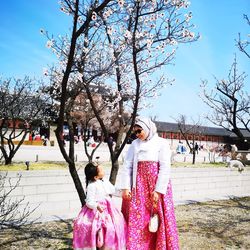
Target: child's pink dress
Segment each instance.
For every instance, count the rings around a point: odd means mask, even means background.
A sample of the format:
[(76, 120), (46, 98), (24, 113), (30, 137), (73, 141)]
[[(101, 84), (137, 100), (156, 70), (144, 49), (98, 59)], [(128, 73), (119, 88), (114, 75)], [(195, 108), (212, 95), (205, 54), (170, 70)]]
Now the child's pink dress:
[[(96, 180), (98, 181), (92, 182), (88, 185), (87, 190), (86, 205), (82, 209), (77, 217), (74, 222), (73, 237), (73, 248), (76, 250), (96, 250), (96, 237), (98, 229), (103, 227), (104, 235), (104, 247), (101, 249), (110, 250), (126, 250), (126, 223), (122, 214), (115, 206), (112, 202), (110, 195), (115, 191), (114, 187), (109, 181), (105, 180)], [(97, 205), (101, 205), (104, 210), (101, 214), (97, 209)]]

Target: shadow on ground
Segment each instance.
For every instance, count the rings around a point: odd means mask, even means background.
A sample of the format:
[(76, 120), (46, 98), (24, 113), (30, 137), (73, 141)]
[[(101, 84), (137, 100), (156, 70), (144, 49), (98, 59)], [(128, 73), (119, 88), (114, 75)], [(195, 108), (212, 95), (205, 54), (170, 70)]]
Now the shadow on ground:
[(250, 197), (241, 198), (233, 197), (228, 200), (220, 201), (214, 201), (199, 203), (192, 203), (188, 205), (178, 206), (176, 209), (177, 222), (179, 231), (181, 249), (250, 249)]
[[(241, 198), (231, 197), (229, 200), (204, 202), (200, 203), (192, 203), (185, 205), (176, 206), (176, 215), (179, 233), (180, 245), (180, 250), (211, 250), (224, 249), (228, 250), (233, 249), (250, 249), (250, 197)], [(51, 222), (34, 224), (17, 229), (5, 229), (0, 231), (0, 250), (15, 249), (49, 249), (53, 250), (56, 249), (65, 250), (72, 249), (72, 220), (65, 220), (58, 218), (60, 220)]]
[(0, 236), (0, 249), (33, 249), (59, 249), (64, 250), (72, 249), (72, 220), (65, 220), (58, 218), (58, 221), (56, 221), (45, 223), (38, 223), (19, 228), (20, 229), (6, 229), (1, 231)]

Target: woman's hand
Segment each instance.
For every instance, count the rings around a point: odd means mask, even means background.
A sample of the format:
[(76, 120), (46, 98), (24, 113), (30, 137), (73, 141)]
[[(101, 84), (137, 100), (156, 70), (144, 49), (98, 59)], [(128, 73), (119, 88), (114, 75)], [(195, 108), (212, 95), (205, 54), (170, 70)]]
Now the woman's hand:
[(155, 191), (153, 192), (152, 192), (151, 196), (151, 200), (154, 207), (156, 207), (160, 197), (160, 193), (159, 193)]
[(131, 191), (128, 189), (123, 189), (122, 192), (122, 198), (125, 199), (130, 200), (131, 198)]

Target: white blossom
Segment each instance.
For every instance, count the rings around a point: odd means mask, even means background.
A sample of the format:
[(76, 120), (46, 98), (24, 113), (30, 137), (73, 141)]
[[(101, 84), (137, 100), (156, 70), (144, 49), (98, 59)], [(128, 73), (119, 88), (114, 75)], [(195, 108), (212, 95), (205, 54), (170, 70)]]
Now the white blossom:
[(92, 19), (94, 22), (97, 18), (97, 16), (96, 12), (93, 12), (92, 15)]
[(47, 68), (43, 68), (43, 74), (44, 76), (48, 76), (49, 73)]
[(132, 37), (132, 35), (130, 31), (126, 30), (125, 34), (124, 35), (125, 38), (131, 39)]
[(46, 44), (46, 46), (47, 48), (51, 48), (52, 47), (54, 43), (53, 44), (53, 40), (48, 40)]
[(112, 35), (113, 32), (112, 27), (108, 27), (107, 29), (107, 33), (110, 35)]

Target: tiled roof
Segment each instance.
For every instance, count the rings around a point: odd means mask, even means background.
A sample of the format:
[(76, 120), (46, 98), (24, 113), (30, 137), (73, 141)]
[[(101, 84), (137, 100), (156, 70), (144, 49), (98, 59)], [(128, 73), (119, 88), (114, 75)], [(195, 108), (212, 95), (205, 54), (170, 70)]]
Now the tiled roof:
[[(223, 128), (216, 127), (200, 126), (200, 128), (199, 130), (201, 134), (219, 136), (230, 136), (231, 134), (232, 133), (228, 131)], [(158, 132), (179, 132), (179, 129), (177, 123), (164, 122), (160, 121), (154, 121), (157, 127)], [(193, 126), (191, 125), (186, 125), (189, 126)]]
[[(250, 132), (249, 132), (245, 129), (241, 129), (241, 132), (245, 138), (250, 138)], [(231, 131), (229, 136), (234, 138), (238, 137), (233, 133)]]

